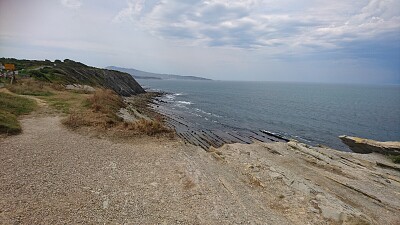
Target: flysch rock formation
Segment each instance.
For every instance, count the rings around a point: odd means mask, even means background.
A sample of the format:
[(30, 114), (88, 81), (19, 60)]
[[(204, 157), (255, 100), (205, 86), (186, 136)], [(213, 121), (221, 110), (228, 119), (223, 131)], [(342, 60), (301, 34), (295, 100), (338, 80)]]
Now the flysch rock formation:
[(344, 136), (339, 136), (343, 143), (347, 145), (352, 151), (356, 153), (367, 154), (375, 152), (378, 153), (388, 155), (400, 155), (400, 142), (381, 142), (373, 140), (356, 137), (347, 136), (343, 135)]
[(46, 116), (37, 118), (25, 118), (21, 121), (24, 132), (20, 135), (0, 139), (1, 152), (0, 159), (0, 224), (225, 224), (320, 225), (396, 225), (400, 224), (400, 170), (393, 169), (396, 165), (385, 156), (377, 153), (361, 154), (342, 152), (323, 147), (314, 147), (292, 141), (287, 143), (281, 142), (242, 144), (228, 144), (205, 151), (196, 146), (185, 144), (177, 139), (145, 137), (114, 141), (90, 132), (78, 133), (61, 126), (61, 117)]

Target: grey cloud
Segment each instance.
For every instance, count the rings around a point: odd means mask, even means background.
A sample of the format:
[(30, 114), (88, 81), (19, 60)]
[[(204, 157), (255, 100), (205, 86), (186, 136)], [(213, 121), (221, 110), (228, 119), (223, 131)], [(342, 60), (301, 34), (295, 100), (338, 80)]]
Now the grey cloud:
[(68, 8), (75, 9), (77, 9), (81, 7), (82, 3), (80, 0), (61, 0), (62, 5)]
[(158, 33), (165, 37), (173, 39), (194, 39), (198, 38), (198, 34), (197, 36), (196, 33), (189, 29), (183, 27), (179, 27), (167, 26), (169, 27), (160, 28), (158, 31)]
[[(145, 30), (164, 38), (177, 40), (182, 39), (190, 44), (194, 42), (209, 46), (222, 46), (242, 48), (255, 48), (280, 46), (281, 51), (292, 51), (293, 47), (304, 49), (311, 48), (337, 48), (344, 42), (373, 38), (382, 33), (398, 32), (400, 28), (400, 12), (394, 8), (400, 7), (400, 2), (393, 0), (371, 0), (363, 3), (358, 3), (353, 6), (345, 0), (338, 0), (334, 2), (317, 0), (311, 3), (304, 4), (300, 7), (288, 7), (294, 4), (298, 4), (291, 0), (287, 0), (280, 3), (264, 0), (248, 0), (238, 1), (216, 0), (203, 1), (197, 0), (185, 1), (163, 0), (159, 1), (153, 0), (143, 1), (144, 6), (139, 16), (135, 15), (138, 21), (135, 25), (141, 26)], [(133, 16), (128, 9), (131, 5), (124, 11), (126, 17)], [(279, 9), (272, 14), (269, 8)]]
[(190, 16), (189, 19), (194, 19), (192, 20), (200, 21), (206, 24), (213, 24), (236, 19), (245, 17), (249, 15), (249, 10), (243, 7), (242, 7), (237, 6), (229, 7), (223, 4), (215, 4), (207, 6), (206, 6), (202, 8), (195, 14)]

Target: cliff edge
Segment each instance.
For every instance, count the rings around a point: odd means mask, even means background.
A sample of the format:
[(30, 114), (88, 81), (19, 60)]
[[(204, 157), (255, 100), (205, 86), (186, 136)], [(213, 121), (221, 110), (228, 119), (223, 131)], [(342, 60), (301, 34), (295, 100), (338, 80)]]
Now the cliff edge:
[(10, 63), (15, 65), (16, 69), (22, 77), (27, 76), (33, 77), (38, 80), (59, 84), (68, 85), (74, 84), (94, 86), (95, 87), (101, 87), (111, 89), (122, 96), (129, 96), (146, 92), (144, 90), (130, 74), (113, 70), (103, 69), (88, 66), (82, 63), (67, 59), (63, 61), (57, 60), (53, 62), (46, 60), (42, 61), (38, 60), (21, 60), (9, 58), (0, 58), (0, 62), (5, 63)]
[(342, 135), (343, 136), (339, 136), (343, 143), (347, 145), (353, 152), (357, 153), (366, 154), (375, 152), (378, 153), (388, 155), (400, 155), (400, 142), (381, 142), (373, 140), (360, 138), (358, 137), (354, 137)]

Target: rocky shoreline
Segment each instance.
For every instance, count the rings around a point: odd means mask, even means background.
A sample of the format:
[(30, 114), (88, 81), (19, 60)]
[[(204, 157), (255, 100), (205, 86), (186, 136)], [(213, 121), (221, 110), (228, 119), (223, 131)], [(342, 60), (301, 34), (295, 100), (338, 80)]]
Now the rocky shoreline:
[(327, 148), (309, 146), (296, 142), (283, 142), (243, 144), (226, 144), (219, 148), (211, 147), (209, 152), (176, 139), (150, 137), (130, 138), (116, 142), (105, 137), (74, 132), (63, 127), (58, 116), (25, 118), (21, 121), (24, 131), (21, 135), (0, 139), (2, 150), (0, 157), (1, 178), (0, 189), (0, 224), (45, 224), (58, 223), (75, 224), (79, 223), (90, 224), (108, 223), (123, 224), (284, 224), (344, 224), (348, 225), (363, 224), (399, 224), (400, 198), (398, 191), (400, 187), (400, 172), (390, 167), (395, 165), (379, 153), (359, 154), (342, 152)]
[(225, 126), (222, 126), (221, 129), (211, 129), (188, 121), (182, 116), (177, 114), (177, 110), (172, 110), (164, 105), (168, 103), (160, 99), (168, 93), (154, 92), (158, 94), (153, 96), (152, 101), (149, 101), (149, 107), (154, 111), (164, 116), (165, 125), (176, 132), (177, 136), (181, 138), (185, 142), (202, 148), (207, 151), (209, 151), (210, 147), (219, 148), (226, 144), (232, 144), (237, 143), (246, 144), (250, 144), (256, 141), (267, 143), (276, 142), (288, 142), (288, 139), (264, 130), (255, 131), (243, 129), (238, 130), (238, 129)]
[[(398, 213), (400, 209), (400, 168), (385, 156), (377, 153), (363, 154), (343, 152), (326, 147), (314, 147), (294, 141), (290, 141), (270, 133), (233, 130), (229, 133), (206, 130), (197, 133), (192, 126), (177, 115), (173, 115), (181, 139), (165, 136), (132, 136), (117, 138), (88, 129), (81, 132), (70, 130), (61, 124), (62, 115), (46, 112), (27, 116), (21, 120), (23, 131), (20, 135), (0, 138), (1, 153), (0, 158), (0, 224), (50, 224), (54, 223), (77, 224), (97, 224), (101, 223), (130, 224), (325, 224), (343, 224), (347, 225), (366, 224), (400, 224)], [(124, 98), (128, 104), (129, 118), (134, 121), (144, 117), (155, 118), (159, 116), (153, 101), (160, 93), (148, 93)], [(41, 105), (41, 112), (48, 111), (47, 102)], [(172, 126), (171, 118), (166, 118), (166, 124)]]
[(400, 154), (400, 142), (381, 142), (373, 140), (360, 138), (358, 137), (353, 137), (342, 135), (344, 136), (339, 136), (343, 143), (347, 145), (353, 152), (363, 154), (367, 154), (375, 152), (375, 153), (379, 153), (385, 155), (390, 155), (399, 156)]

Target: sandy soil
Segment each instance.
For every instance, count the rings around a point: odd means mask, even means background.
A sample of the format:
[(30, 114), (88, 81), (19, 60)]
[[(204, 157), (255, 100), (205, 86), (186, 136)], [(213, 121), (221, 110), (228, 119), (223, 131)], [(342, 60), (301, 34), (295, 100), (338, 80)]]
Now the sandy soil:
[(394, 166), (383, 157), (376, 155), (359, 155), (339, 152), (322, 148), (311, 148), (299, 143), (280, 143), (270, 144), (258, 143), (250, 145), (234, 144), (207, 152), (198, 147), (184, 144), (178, 140), (145, 137), (117, 142), (106, 138), (71, 131), (62, 126), (59, 117), (52, 115), (44, 115), (22, 119), (23, 134), (0, 139), (0, 224), (209, 224), (400, 224), (400, 172), (394, 169), (377, 167), (376, 161)]

